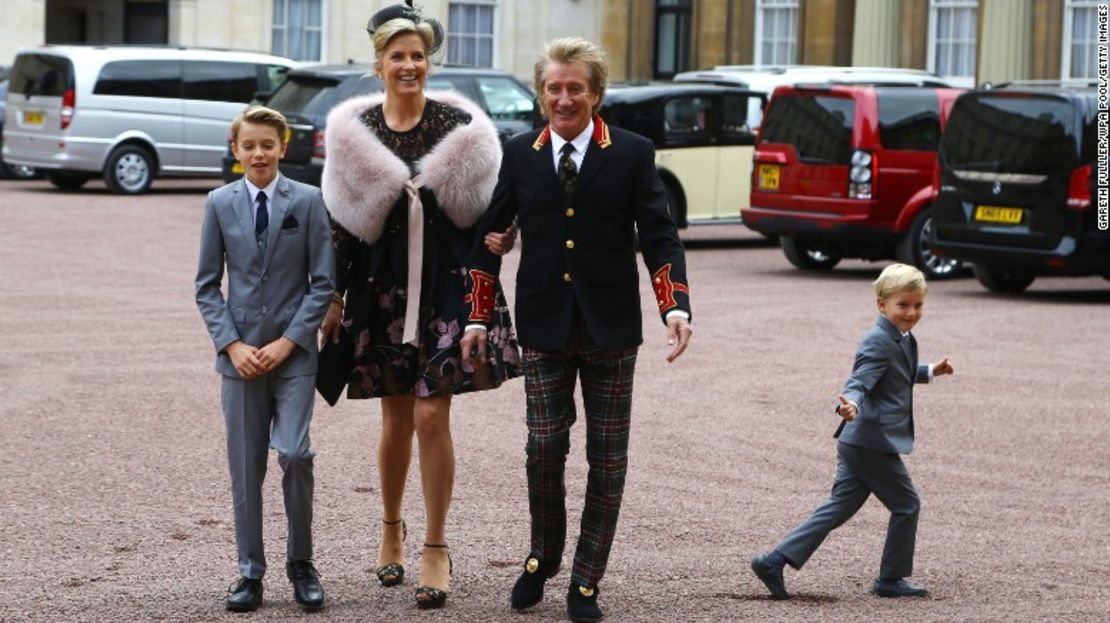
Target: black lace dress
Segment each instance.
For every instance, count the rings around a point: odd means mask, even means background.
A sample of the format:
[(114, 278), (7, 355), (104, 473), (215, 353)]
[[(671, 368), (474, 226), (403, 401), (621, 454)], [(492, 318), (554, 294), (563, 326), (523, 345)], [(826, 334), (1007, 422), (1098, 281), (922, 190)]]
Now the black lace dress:
[[(408, 226), (408, 198), (402, 191), (387, 220), (380, 240), (368, 245), (333, 221), (333, 235), (337, 264), (337, 291), (345, 294), (344, 325), (355, 343), (355, 366), (348, 383), (348, 399), (361, 399), (392, 395), (439, 396), (496, 388), (505, 380), (520, 375), (520, 355), (503, 292), (497, 289), (493, 325), (489, 332), (490, 362), (476, 370), (469, 360), (462, 360), (459, 344), (464, 329), (459, 320), (463, 315), (464, 296), (469, 292), (465, 263), (474, 242), (475, 229), (460, 229), (445, 216), (430, 190), (420, 189), (425, 221), (419, 347), (402, 342), (406, 305)], [(408, 132), (395, 132), (386, 125), (381, 104), (365, 111), (360, 118), (377, 138), (415, 173), (414, 165), (457, 125), (470, 123), (470, 115), (428, 98), (421, 120)]]

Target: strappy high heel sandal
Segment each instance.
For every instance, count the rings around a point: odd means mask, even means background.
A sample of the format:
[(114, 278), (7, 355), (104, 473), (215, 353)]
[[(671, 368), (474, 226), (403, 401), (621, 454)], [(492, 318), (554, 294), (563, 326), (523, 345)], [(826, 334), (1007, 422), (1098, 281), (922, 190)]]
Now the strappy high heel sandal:
[[(379, 567), (376, 571), (376, 575), (382, 587), (390, 587), (400, 585), (403, 581), (405, 573), (403, 563), (399, 562), (397, 563), (392, 563)], [(402, 518), (394, 521), (387, 521), (383, 520), (383, 524), (387, 526), (393, 526), (400, 523), (402, 528), (402, 543), (407, 539), (407, 526)]]
[[(449, 592), (439, 588), (424, 585), (420, 586), (415, 589), (415, 599), (420, 609), (435, 609), (442, 608), (446, 603)], [(424, 548), (441, 548), (446, 550), (449, 547), (445, 544), (431, 544), (425, 543)], [(453, 574), (453, 562), (449, 550), (447, 554), (449, 565), (449, 576)]]

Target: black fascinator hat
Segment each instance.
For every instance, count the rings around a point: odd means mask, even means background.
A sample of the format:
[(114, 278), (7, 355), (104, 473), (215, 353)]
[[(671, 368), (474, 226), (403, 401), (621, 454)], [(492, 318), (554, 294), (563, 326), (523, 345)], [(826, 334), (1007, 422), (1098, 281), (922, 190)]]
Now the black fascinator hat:
[(425, 23), (431, 27), (433, 32), (433, 41), (428, 54), (432, 55), (436, 53), (442, 45), (444, 40), (444, 32), (441, 24), (433, 18), (426, 18), (422, 16), (419, 10), (412, 6), (412, 0), (406, 0), (405, 4), (397, 4), (388, 6), (375, 13), (370, 19), (367, 26), (367, 31), (372, 40), (376, 30), (388, 21), (395, 19), (408, 19), (418, 24)]

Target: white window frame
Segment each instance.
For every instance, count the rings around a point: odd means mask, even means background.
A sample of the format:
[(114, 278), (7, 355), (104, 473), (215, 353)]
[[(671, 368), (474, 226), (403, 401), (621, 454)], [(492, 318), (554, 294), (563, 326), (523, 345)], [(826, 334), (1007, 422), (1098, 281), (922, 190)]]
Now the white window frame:
[[(498, 42), (500, 41), (500, 0), (452, 0), (448, 2), (447, 13), (446, 35), (448, 48), (445, 52), (445, 58), (449, 63), (451, 42), (458, 37), (479, 38), (490, 38), (491, 51), (490, 68), (500, 68), (500, 58)], [(450, 22), (451, 7), (458, 5), (486, 7), (491, 7), (492, 30), (489, 35), (482, 33), (460, 33), (452, 30), (453, 26)]]
[[(319, 58), (292, 59), (304, 62), (324, 62), (327, 57), (328, 38), (326, 35), (329, 16), (329, 0), (320, 0), (321, 7), (320, 26), (306, 26), (302, 29), (301, 36), (303, 37), (305, 32), (314, 31), (319, 32), (320, 45)], [(289, 45), (289, 35), (288, 28), (289, 20), (288, 15), (291, 5), (294, 1), (305, 2), (309, 0), (283, 0), (284, 14), (279, 16), (274, 6), (275, 2), (271, 2), (271, 8), (272, 16), (270, 29), (271, 37), (275, 36), (274, 32), (280, 30), (284, 41), (281, 56), (288, 57)], [(276, 54), (273, 39), (271, 39), (270, 51)], [(282, 20), (279, 25), (278, 18)]]
[[(1065, 0), (1063, 27), (1061, 46), (1062, 50), (1060, 79), (1065, 80), (1074, 80), (1095, 79), (1097, 75), (1097, 8), (1098, 2), (1094, 0)], [(1090, 58), (1092, 71), (1090, 76), (1075, 78), (1071, 77), (1072, 63), (1072, 47), (1075, 42), (1074, 23), (1074, 14), (1077, 9), (1089, 9), (1093, 11), (1096, 28), (1093, 39), (1083, 41), (1083, 43), (1088, 44), (1092, 53)]]
[[(798, 30), (799, 0), (756, 0), (755, 20), (754, 53), (753, 58), (755, 66), (766, 65), (793, 65), (798, 63)], [(763, 36), (763, 26), (765, 19), (765, 14), (784, 11), (793, 16), (793, 22), (790, 35), (786, 39), (770, 38), (772, 46), (782, 42), (790, 43), (793, 51), (792, 57), (784, 62), (773, 59), (764, 59), (763, 54), (763, 44), (768, 41)]]
[[(930, 0), (927, 41), (927, 67), (929, 71), (947, 78), (956, 78), (951, 82), (959, 86), (973, 86), (977, 72), (978, 52), (977, 48), (978, 24), (981, 17), (978, 10), (978, 0)], [(972, 66), (970, 75), (959, 75), (942, 73), (937, 67), (937, 51), (938, 21), (943, 11), (954, 9), (973, 9), (975, 17), (975, 24), (972, 30), (972, 39), (952, 39), (949, 43), (970, 43), (972, 51)]]

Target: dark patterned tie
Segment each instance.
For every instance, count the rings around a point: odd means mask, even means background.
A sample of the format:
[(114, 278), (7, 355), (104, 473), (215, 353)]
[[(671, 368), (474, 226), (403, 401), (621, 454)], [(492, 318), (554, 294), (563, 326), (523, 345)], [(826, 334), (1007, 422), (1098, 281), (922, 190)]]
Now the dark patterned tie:
[(575, 151), (574, 145), (568, 142), (560, 150), (561, 156), (558, 165), (558, 176), (568, 199), (573, 195), (578, 178), (578, 171), (577, 166), (571, 156)]
[(257, 196), (257, 206), (255, 226), (256, 235), (260, 235), (265, 232), (268, 226), (268, 222), (267, 197), (265, 193), (260, 191)]

